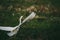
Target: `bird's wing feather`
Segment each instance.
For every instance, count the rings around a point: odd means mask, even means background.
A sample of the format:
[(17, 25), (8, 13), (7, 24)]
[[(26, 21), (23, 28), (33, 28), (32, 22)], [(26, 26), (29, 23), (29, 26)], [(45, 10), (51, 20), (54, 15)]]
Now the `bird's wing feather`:
[(11, 37), (12, 36), (16, 34), (17, 34), (18, 30), (19, 32), (19, 26), (18, 28), (6, 34)]
[(15, 28), (13, 27), (6, 27), (0, 26), (0, 30), (9, 31), (11, 31)]
[(23, 23), (34, 18), (36, 14), (37, 13), (32, 12), (29, 16), (24, 19), (22, 23)]

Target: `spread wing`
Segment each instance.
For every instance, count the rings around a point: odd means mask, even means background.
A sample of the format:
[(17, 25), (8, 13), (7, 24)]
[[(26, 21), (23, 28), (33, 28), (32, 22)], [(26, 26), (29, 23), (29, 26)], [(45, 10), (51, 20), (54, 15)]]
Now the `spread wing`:
[(37, 13), (32, 12), (29, 16), (24, 19), (22, 23), (23, 23), (34, 18), (36, 14)]
[(13, 35), (17, 34), (18, 30), (19, 32), (19, 27), (14, 30), (6, 34), (9, 36), (13, 36)]
[(15, 28), (13, 27), (6, 27), (0, 26), (0, 30), (9, 31), (11, 31)]

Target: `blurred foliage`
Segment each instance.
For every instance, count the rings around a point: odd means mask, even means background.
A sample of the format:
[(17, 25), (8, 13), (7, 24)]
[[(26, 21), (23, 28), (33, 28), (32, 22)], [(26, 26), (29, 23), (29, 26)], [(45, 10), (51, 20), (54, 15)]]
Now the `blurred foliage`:
[[(19, 18), (22, 14), (24, 16), (23, 19), (27, 17), (29, 15), (32, 10), (34, 10), (36, 13), (38, 17), (39, 18), (36, 18), (23, 24), (22, 26), (21, 24), (21, 27), (19, 31), (16, 35), (12, 37), (9, 37), (5, 34), (8, 32), (2, 31), (0, 29), (0, 40), (59, 40), (60, 39), (59, 35), (60, 37), (60, 7), (59, 3), (60, 5), (60, 0), (0, 0), (0, 26), (12, 26), (12, 27), (17, 25), (18, 23), (19, 25)], [(46, 19), (42, 18), (39, 17), (46, 17)]]

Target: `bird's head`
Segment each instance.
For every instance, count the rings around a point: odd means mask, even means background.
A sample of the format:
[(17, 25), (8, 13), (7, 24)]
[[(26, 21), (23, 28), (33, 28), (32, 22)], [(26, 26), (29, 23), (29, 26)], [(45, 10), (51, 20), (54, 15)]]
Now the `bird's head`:
[(19, 24), (23, 23), (21, 21), (23, 17), (22, 15), (19, 19)]

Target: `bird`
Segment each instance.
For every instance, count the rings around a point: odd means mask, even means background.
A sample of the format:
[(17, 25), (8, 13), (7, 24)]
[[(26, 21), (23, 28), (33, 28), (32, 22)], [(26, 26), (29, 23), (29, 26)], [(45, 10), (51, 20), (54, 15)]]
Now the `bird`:
[(23, 16), (21, 16), (19, 20), (19, 24), (17, 26), (13, 27), (6, 27), (0, 26), (0, 30), (8, 31), (10, 32), (6, 34), (9, 36), (12, 36), (18, 32), (19, 28), (19, 27), (21, 24), (21, 20)]
[(19, 19), (19, 24), (18, 25), (14, 27), (10, 27), (0, 26), (0, 30), (9, 31), (7, 34), (10, 38), (12, 36), (16, 34), (18, 34), (16, 33), (20, 30), (19, 29), (23, 23), (24, 23), (29, 20), (31, 20), (35, 17), (36, 13), (34, 12), (33, 12), (21, 22), (21, 20), (23, 17), (22, 15)]

